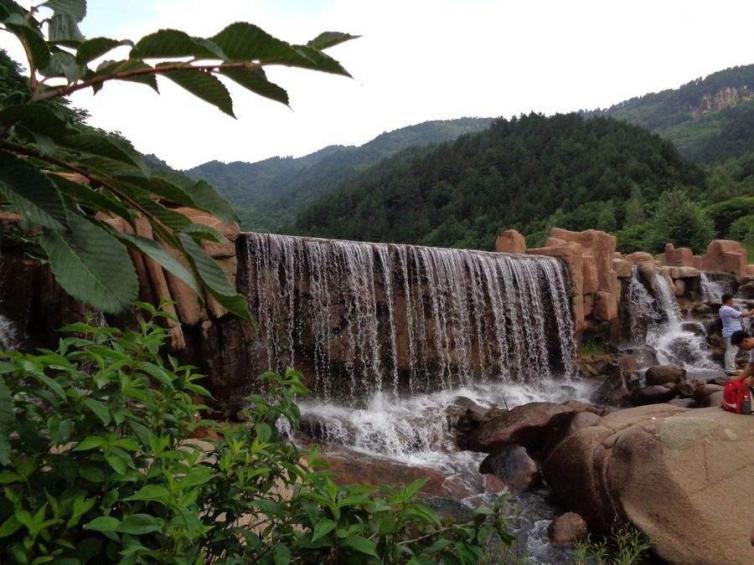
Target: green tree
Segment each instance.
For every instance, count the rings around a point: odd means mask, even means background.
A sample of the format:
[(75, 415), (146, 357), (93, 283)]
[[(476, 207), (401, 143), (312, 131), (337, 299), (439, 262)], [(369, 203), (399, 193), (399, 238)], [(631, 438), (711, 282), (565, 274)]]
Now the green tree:
[(625, 206), (624, 226), (627, 227), (643, 223), (646, 218), (641, 190), (638, 186), (634, 186), (631, 190), (631, 197), (626, 201)]
[(659, 251), (663, 248), (665, 243), (670, 242), (678, 246), (690, 247), (696, 252), (701, 252), (715, 235), (714, 225), (701, 206), (690, 199), (685, 191), (676, 189), (662, 194), (655, 209), (652, 221), (653, 228), (652, 233), (654, 249)]
[[(12, 0), (0, 0), (0, 30), (15, 36), (25, 50), (29, 72), (24, 81), (0, 93), (0, 194), (4, 208), (19, 213), (36, 235), (37, 253), (48, 262), (59, 283), (71, 295), (106, 312), (122, 312), (137, 299), (139, 285), (126, 248), (149, 256), (197, 291), (202, 285), (221, 303), (238, 316), (249, 317), (245, 300), (231, 287), (219, 266), (201, 249), (203, 241), (222, 241), (221, 235), (178, 214), (170, 207), (187, 206), (204, 210), (223, 220), (237, 220), (234, 209), (206, 182), (183, 184), (151, 172), (137, 151), (116, 137), (82, 126), (61, 101), (76, 91), (90, 88), (96, 93), (112, 81), (130, 81), (158, 90), (157, 78), (169, 80), (232, 117), (234, 104), (223, 81), (231, 80), (256, 94), (287, 105), (287, 91), (268, 80), (263, 69), (270, 65), (282, 65), (348, 76), (344, 68), (322, 50), (352, 38), (349, 34), (326, 32), (304, 45), (294, 45), (273, 37), (252, 23), (234, 22), (210, 38), (194, 37), (175, 29), (163, 29), (135, 41), (103, 37), (85, 38), (77, 26), (86, 14), (86, 0), (49, 0), (27, 10)], [(102, 220), (103, 215), (119, 217), (132, 225), (139, 217), (146, 218), (159, 242), (178, 251), (186, 259), (187, 269), (152, 239), (121, 233)], [(129, 49), (126, 58), (108, 59), (122, 47)]]

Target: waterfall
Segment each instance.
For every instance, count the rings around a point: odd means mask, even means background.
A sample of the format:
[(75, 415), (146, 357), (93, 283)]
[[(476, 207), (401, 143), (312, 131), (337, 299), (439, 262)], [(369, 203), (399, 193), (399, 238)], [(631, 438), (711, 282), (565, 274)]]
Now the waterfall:
[(690, 327), (693, 323), (682, 320), (680, 308), (669, 280), (659, 271), (654, 274), (650, 291), (641, 280), (638, 270), (634, 267), (633, 274), (628, 286), (627, 295), (628, 318), (631, 337), (635, 344), (643, 344), (649, 346), (656, 355), (658, 363), (663, 364), (679, 365), (691, 370), (712, 369), (715, 365), (709, 358), (704, 338), (704, 328), (699, 324), (694, 324), (697, 331), (691, 331)]
[(710, 278), (708, 274), (704, 272), (700, 272), (700, 279), (702, 295), (702, 298), (705, 303), (712, 304), (721, 304), (722, 300), (722, 296), (727, 290), (724, 284), (719, 281), (716, 281)]
[(273, 371), (292, 364), (309, 374), (316, 397), (325, 400), (337, 399), (356, 406), (381, 393), (398, 394), (448, 390), (478, 382), (535, 382), (558, 376), (569, 377), (574, 374), (574, 343), (567, 274), (561, 262), (555, 258), (388, 244), (377, 244), (253, 233), (245, 234), (246, 294), (257, 321), (260, 364)]

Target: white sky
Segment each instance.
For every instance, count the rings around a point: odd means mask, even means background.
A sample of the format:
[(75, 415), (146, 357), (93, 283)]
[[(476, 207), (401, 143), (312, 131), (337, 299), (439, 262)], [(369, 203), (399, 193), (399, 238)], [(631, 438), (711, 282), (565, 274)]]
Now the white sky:
[[(162, 79), (160, 96), (144, 86), (127, 83), (110, 83), (95, 97), (86, 91), (72, 95), (73, 103), (90, 111), (93, 125), (123, 132), (142, 152), (155, 153), (175, 167), (185, 168), (213, 159), (254, 161), (276, 155), (302, 155), (331, 144), (360, 144), (386, 131), (427, 120), (472, 116), (508, 116), (533, 110), (549, 114), (607, 106), (630, 97), (675, 86), (723, 68), (754, 62), (754, 3), (747, 0), (568, 0), (89, 0), (89, 16), (82, 27), (87, 36), (103, 35), (133, 39), (162, 27), (178, 28), (195, 35), (210, 36), (234, 21), (251, 21), (284, 40), (303, 43), (325, 30), (343, 31), (364, 36), (328, 51), (345, 65), (355, 80), (301, 70), (271, 68), (267, 75), (289, 91), (292, 110), (231, 85), (237, 121)], [(18, 57), (12, 36), (0, 33), (0, 46)]]

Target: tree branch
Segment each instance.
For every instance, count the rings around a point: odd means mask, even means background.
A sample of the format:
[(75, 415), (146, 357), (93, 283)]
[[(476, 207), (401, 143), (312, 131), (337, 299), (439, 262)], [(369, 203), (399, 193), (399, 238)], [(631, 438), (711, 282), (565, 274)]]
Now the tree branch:
[(91, 79), (41, 92), (37, 91), (32, 94), (32, 101), (42, 101), (67, 96), (74, 92), (87, 88), (96, 86), (110, 80), (125, 80), (140, 76), (157, 75), (175, 71), (188, 70), (203, 72), (217, 72), (227, 69), (242, 69), (255, 70), (263, 68), (261, 64), (248, 61), (246, 62), (220, 63), (199, 65), (193, 65), (189, 63), (176, 63), (168, 64), (158, 67), (151, 67), (119, 72), (95, 77)]

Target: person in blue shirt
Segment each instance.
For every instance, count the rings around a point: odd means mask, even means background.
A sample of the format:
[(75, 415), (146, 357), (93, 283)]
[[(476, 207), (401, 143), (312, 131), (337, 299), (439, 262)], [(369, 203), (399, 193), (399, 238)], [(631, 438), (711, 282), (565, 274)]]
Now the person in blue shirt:
[(719, 311), (719, 315), (722, 323), (722, 336), (725, 342), (725, 351), (724, 364), (725, 370), (728, 375), (736, 374), (735, 358), (738, 352), (738, 347), (731, 342), (731, 336), (736, 332), (743, 331), (742, 319), (747, 317), (754, 316), (754, 310), (745, 312), (738, 311), (733, 305), (733, 295), (725, 293), (722, 297), (722, 305)]

